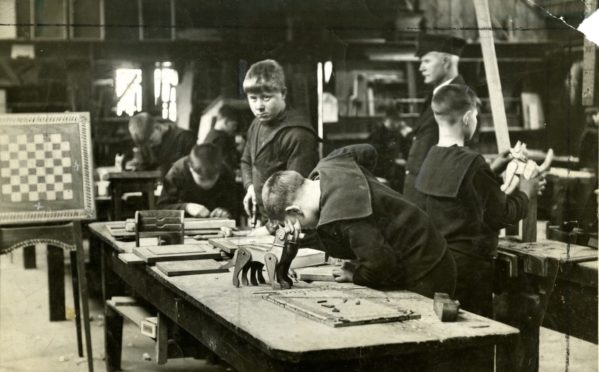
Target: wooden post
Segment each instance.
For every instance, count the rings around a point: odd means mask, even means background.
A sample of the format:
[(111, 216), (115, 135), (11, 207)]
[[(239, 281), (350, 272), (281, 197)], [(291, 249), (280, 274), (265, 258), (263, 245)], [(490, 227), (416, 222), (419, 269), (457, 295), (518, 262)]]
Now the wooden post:
[(31, 247), (27, 247), (23, 248), (23, 260), (24, 268), (27, 269), (35, 269), (36, 267), (36, 246), (29, 246)]
[[(509, 130), (505, 110), (494, 42), (494, 38), (488, 4), (488, 0), (474, 0), (475, 9), (479, 31), (481, 46), (491, 105), (492, 114), (498, 150), (499, 153), (510, 148)], [(537, 198), (534, 196), (529, 199), (528, 208), (528, 213), (523, 222), (522, 240), (526, 242), (532, 242), (536, 241)]]
[[(586, 38), (584, 40), (583, 61), (582, 102), (583, 106), (594, 106), (597, 101), (597, 80), (599, 79), (599, 75), (597, 72), (597, 46), (592, 42)], [(585, 0), (585, 16), (590, 16), (597, 8), (597, 0)]]
[(73, 293), (73, 297), (75, 312), (76, 333), (77, 337), (78, 357), (84, 357), (83, 346), (81, 324), (81, 318), (79, 290), (78, 276), (77, 263), (77, 252), (72, 250), (70, 251), (71, 273)]
[(491, 106), (493, 122), (495, 131), (498, 150), (500, 152), (507, 150), (511, 147), (510, 143), (508, 126), (503, 97), (494, 42), (494, 38), (490, 16), (488, 2), (487, 0), (474, 0), (475, 11), (476, 13), (480, 41)]
[(49, 317), (50, 321), (60, 321), (66, 319), (65, 312), (65, 299), (64, 276), (64, 253), (62, 248), (48, 245), (47, 250), (48, 277), (49, 289), (48, 298), (49, 296)]
[(72, 222), (73, 230), (73, 239), (76, 246), (77, 269), (79, 289), (81, 301), (81, 305), (83, 312), (83, 321), (85, 333), (85, 339), (88, 367), (88, 372), (93, 372), (93, 359), (91, 339), (91, 332), (89, 310), (87, 280), (86, 276), (85, 259), (82, 237), (81, 222), (77, 221)]

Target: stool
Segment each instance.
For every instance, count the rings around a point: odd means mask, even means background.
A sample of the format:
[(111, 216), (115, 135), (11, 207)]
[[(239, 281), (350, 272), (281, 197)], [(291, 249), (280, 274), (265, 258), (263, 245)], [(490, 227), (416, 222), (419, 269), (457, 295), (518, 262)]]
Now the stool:
[(123, 219), (122, 212), (122, 198), (124, 193), (128, 192), (141, 191), (144, 195), (146, 199), (148, 209), (155, 209), (155, 199), (154, 192), (157, 183), (161, 178), (161, 172), (157, 170), (155, 171), (148, 171), (114, 172), (109, 173), (107, 178), (110, 182), (110, 192), (112, 203), (112, 208), (111, 217), (113, 221), (118, 221)]

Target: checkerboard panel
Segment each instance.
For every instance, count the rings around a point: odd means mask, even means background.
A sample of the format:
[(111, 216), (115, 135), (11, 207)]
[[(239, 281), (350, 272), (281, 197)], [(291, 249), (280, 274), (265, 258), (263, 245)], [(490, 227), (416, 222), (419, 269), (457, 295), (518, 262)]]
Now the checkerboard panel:
[(60, 133), (53, 134), (19, 134), (15, 135), (5, 134), (0, 135), (0, 192), (4, 199), (8, 199), (12, 202), (27, 202), (73, 200), (73, 167), (70, 150), (70, 143), (64, 139)]

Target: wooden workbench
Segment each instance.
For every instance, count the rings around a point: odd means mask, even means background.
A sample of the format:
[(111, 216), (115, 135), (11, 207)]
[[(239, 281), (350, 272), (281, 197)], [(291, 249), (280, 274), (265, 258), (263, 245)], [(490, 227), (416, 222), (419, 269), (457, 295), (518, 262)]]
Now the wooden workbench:
[(496, 280), (501, 293), (496, 298), (496, 319), (519, 328), (521, 333), (518, 347), (520, 371), (533, 371), (538, 370), (539, 327), (542, 325), (560, 332), (580, 338), (597, 344), (598, 312), (597, 284), (598, 270), (598, 250), (589, 247), (549, 240), (545, 236), (545, 223), (537, 222), (537, 243), (521, 243), (518, 238), (510, 237), (500, 239), (498, 249), (500, 256), (511, 256), (514, 260), (510, 263), (511, 271), (507, 266), (507, 261), (498, 260)]
[[(372, 294), (394, 298), (421, 314), (421, 319), (401, 322), (334, 328), (303, 317), (264, 300), (259, 292), (272, 291), (269, 286), (235, 288), (231, 283), (231, 273), (209, 274), (175, 277), (167, 277), (153, 267), (126, 263), (117, 256), (126, 250), (126, 243), (114, 241), (103, 223), (92, 223), (89, 227), (93, 235), (103, 241), (104, 282), (105, 296), (112, 296), (114, 287), (109, 281), (119, 278), (158, 310), (239, 371), (294, 371), (304, 370), (349, 371), (377, 369), (383, 371), (432, 371), (463, 370), (464, 364), (471, 370), (480, 370), (479, 361), (473, 356), (475, 352), (497, 345), (499, 354), (506, 355), (505, 361), (512, 356), (516, 330), (503, 324), (472, 314), (464, 312), (457, 323), (442, 323), (433, 312), (432, 300), (407, 291), (380, 292), (372, 290)], [(302, 282), (295, 287), (309, 285)], [(110, 360), (110, 348), (106, 357)]]

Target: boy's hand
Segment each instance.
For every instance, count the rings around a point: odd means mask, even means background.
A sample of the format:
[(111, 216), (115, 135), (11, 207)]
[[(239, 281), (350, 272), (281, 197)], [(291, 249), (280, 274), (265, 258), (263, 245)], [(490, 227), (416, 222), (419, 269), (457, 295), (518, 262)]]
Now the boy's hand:
[(193, 217), (198, 217), (205, 218), (210, 216), (210, 211), (204, 206), (200, 204), (194, 203), (187, 203), (185, 207), (185, 209), (186, 213)]
[(513, 158), (511, 154), (509, 149), (498, 154), (498, 155), (493, 161), (490, 167), (494, 173), (499, 175), (505, 171), (509, 163)]
[(523, 177), (520, 180), (519, 187), (520, 191), (524, 192), (529, 198), (533, 197), (537, 195), (541, 195), (543, 190), (545, 189), (546, 183), (545, 177), (543, 175), (539, 175), (529, 180)]
[(285, 220), (284, 227), (285, 232), (291, 235), (292, 236), (292, 240), (297, 241), (302, 237), (301, 231), (302, 229), (300, 221), (297, 218), (288, 216)]
[(221, 218), (230, 218), (231, 216), (231, 214), (226, 210), (222, 208), (216, 208), (211, 212), (210, 213), (210, 217)]
[(249, 185), (245, 196), (243, 200), (243, 203), (244, 209), (246, 213), (249, 217), (252, 217), (255, 212), (256, 201), (256, 197), (253, 185)]
[(356, 265), (351, 262), (347, 261), (342, 264), (341, 267), (333, 269), (333, 272), (332, 272), (336, 282), (353, 282), (354, 273), (356, 269)]

